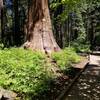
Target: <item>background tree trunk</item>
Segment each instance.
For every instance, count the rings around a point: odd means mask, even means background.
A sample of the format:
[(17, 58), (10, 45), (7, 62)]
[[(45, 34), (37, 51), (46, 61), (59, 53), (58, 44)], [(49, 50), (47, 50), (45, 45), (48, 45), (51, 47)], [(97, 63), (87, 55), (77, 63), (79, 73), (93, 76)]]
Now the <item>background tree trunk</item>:
[(20, 35), (19, 30), (19, 17), (18, 13), (19, 15), (18, 10), (18, 0), (13, 0), (13, 4), (14, 4), (13, 8), (14, 16), (14, 34), (13, 32), (14, 44), (17, 45), (18, 45), (20, 41), (20, 37), (19, 39)]
[(3, 7), (3, 0), (0, 0), (0, 38), (1, 40), (1, 37), (2, 33), (1, 35), (2, 31), (1, 32), (2, 29), (2, 20), (1, 19), (2, 19)]
[(25, 48), (30, 48), (34, 50), (42, 50), (44, 52), (49, 53), (55, 51), (59, 51), (60, 49), (55, 40), (53, 34), (52, 30), (50, 17), (48, 5), (48, 0), (31, 0), (29, 4), (28, 19), (27, 26), (26, 24), (27, 28), (27, 41), (24, 45)]
[(0, 14), (1, 16), (1, 11), (3, 7), (3, 0), (0, 0)]

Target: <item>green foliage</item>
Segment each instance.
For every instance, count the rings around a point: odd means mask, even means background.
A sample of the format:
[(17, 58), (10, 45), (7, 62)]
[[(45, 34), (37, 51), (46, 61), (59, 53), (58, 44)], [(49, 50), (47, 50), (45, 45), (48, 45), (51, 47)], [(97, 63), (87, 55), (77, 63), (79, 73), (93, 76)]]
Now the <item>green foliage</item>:
[[(34, 52), (30, 50), (25, 50), (21, 48), (11, 48), (9, 49), (0, 50), (0, 86), (6, 89), (8, 89), (17, 92), (21, 95), (22, 95), (23, 99), (26, 100), (27, 97), (29, 99), (27, 100), (31, 100), (33, 98), (31, 97), (37, 96), (44, 92), (45, 91), (49, 88), (50, 80), (52, 80), (53, 79), (55, 75), (47, 69), (49, 69), (51, 65), (48, 61), (47, 62), (46, 55), (40, 52)], [(75, 52), (73, 48), (67, 48), (59, 52), (55, 53), (52, 54), (52, 58), (56, 61), (59, 67), (63, 70), (67, 70), (69, 67), (71, 63), (75, 63), (79, 61), (79, 57)]]
[(54, 53), (52, 54), (52, 58), (56, 61), (58, 65), (61, 69), (61, 70), (65, 70), (69, 68), (69, 66), (70, 68), (72, 63), (76, 63), (80, 61), (80, 58), (76, 53), (74, 49), (75, 48), (65, 48), (65, 49), (59, 52)]
[(47, 68), (46, 62), (46, 58), (44, 54), (40, 52), (34, 52), (30, 50), (26, 50), (19, 48), (21, 49), (13, 48), (12, 49), (8, 49), (0, 50), (0, 86), (3, 86), (1, 87), (6, 88), (12, 90), (21, 94), (25, 94), (26, 96), (29, 95), (27, 96), (34, 95), (32, 96), (37, 95), (42, 92), (46, 90), (48, 86), (47, 81), (51, 79), (49, 78), (53, 78), (46, 72), (46, 66)]
[(78, 38), (78, 39), (74, 41), (71, 43), (71, 47), (73, 47), (74, 48), (76, 52), (84, 52), (82, 53), (86, 52), (90, 52), (90, 44), (83, 39), (85, 38)]
[(96, 33), (95, 40), (95, 45), (96, 45), (100, 46), (100, 33), (98, 33), (97, 35)]
[(2, 43), (0, 43), (0, 50), (4, 48), (4, 44)]
[(68, 14), (76, 9), (78, 4), (82, 1), (80, 0), (59, 0), (61, 1), (57, 0), (53, 0), (50, 5), (50, 7), (52, 10), (56, 10), (60, 5), (63, 5), (63, 11), (61, 14), (60, 13), (58, 17), (57, 15), (57, 19), (59, 19), (62, 24), (68, 17)]

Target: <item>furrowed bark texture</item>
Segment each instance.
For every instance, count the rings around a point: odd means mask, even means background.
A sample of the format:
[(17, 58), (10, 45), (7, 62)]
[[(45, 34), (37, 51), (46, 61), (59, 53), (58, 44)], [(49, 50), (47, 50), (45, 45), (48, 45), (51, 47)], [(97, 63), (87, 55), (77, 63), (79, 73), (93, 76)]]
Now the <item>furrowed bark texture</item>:
[(27, 41), (24, 45), (24, 47), (33, 49), (34, 50), (38, 50), (48, 53), (50, 53), (54, 51), (59, 51), (60, 49), (55, 40), (53, 35), (51, 23), (49, 11), (48, 4), (48, 0), (31, 0), (30, 4), (29, 5), (28, 17), (27, 30)]

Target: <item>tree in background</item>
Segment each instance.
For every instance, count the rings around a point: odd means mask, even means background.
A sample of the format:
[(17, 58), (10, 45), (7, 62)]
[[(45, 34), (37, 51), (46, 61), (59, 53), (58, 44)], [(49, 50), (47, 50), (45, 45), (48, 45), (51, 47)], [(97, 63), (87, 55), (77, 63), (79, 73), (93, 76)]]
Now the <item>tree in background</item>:
[(1, 15), (1, 10), (3, 7), (3, 0), (0, 0), (0, 13)]
[[(3, 17), (3, 14), (2, 16), (3, 12), (3, 0), (0, 0), (0, 19), (4, 18)], [(0, 20), (0, 37), (0, 39), (2, 34), (1, 33), (2, 33), (3, 25), (2, 26), (3, 20)]]
[[(52, 15), (54, 26), (54, 31), (57, 41), (60, 41), (57, 43), (61, 44), (61, 47), (71, 46), (75, 45), (75, 47), (84, 48), (90, 48), (90, 46), (91, 44), (94, 48), (95, 40), (96, 35), (100, 34), (99, 21), (100, 15), (99, 11), (100, 5), (100, 1), (94, 0), (95, 1), (89, 0), (53, 0), (51, 4), (51, 10), (53, 14)], [(59, 34), (60, 32), (60, 36)], [(59, 23), (61, 24), (58, 24)], [(96, 43), (97, 45), (97, 42)]]

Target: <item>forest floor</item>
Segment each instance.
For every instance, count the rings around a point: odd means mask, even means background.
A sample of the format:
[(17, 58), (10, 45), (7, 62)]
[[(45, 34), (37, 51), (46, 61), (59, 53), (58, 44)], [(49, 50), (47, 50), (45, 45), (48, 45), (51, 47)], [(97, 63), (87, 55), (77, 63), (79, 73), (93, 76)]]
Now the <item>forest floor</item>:
[[(4, 89), (0, 89), (0, 98), (11, 98), (7, 96), (10, 95), (8, 90), (12, 91), (11, 92), (10, 91), (11, 95), (13, 90), (17, 96), (17, 99), (20, 100), (26, 100), (26, 98), (28, 98), (27, 100), (54, 100), (61, 92), (63, 90), (68, 86), (73, 79), (76, 74), (79, 70), (72, 67), (70, 66), (74, 63), (76, 63), (80, 62), (80, 58), (81, 58), (75, 51), (73, 48), (67, 48), (59, 52), (56, 52), (54, 53), (49, 57), (46, 55), (40, 52), (34, 52), (30, 50), (25, 50), (22, 48), (9, 48), (11, 49), (5, 48), (7, 49), (1, 49), (0, 52), (0, 86)], [(6, 95), (7, 94), (9, 95)]]
[(90, 55), (90, 59), (89, 64), (86, 68), (82, 73), (81, 75), (75, 83), (70, 90), (68, 94), (66, 94), (66, 96), (64, 100), (100, 100), (100, 85), (99, 87), (100, 81), (100, 55)]
[[(0, 90), (0, 98), (7, 98), (12, 98), (12, 95), (9, 97), (10, 93), (12, 94), (12, 91), (14, 91), (16, 95), (13, 96), (16, 96), (17, 94), (17, 99), (20, 100), (26, 100), (26, 98), (28, 98), (27, 100), (54, 100), (61, 92), (71, 81), (75, 75), (76, 73), (75, 69), (72, 67), (71, 66), (72, 63), (78, 63), (80, 60), (80, 56), (76, 54), (76, 52), (71, 48), (65, 48), (67, 49), (60, 51), (62, 52), (55, 52), (50, 58), (40, 52), (34, 52), (30, 50), (25, 50), (22, 48), (13, 48), (7, 49), (8, 48), (1, 50), (0, 51), (0, 86), (2, 87)], [(29, 92), (32, 91), (31, 93)], [(12, 100), (14, 100), (13, 98)], [(51, 98), (48, 98), (49, 97)]]
[[(84, 99), (85, 100), (87, 97), (87, 100), (89, 96), (90, 95), (90, 99), (89, 100), (91, 100), (91, 96), (93, 96), (91, 94), (93, 92), (94, 93), (94, 95), (95, 95), (93, 100), (100, 100), (98, 99), (100, 96), (97, 94), (100, 93), (99, 89), (100, 87), (96, 85), (100, 82), (98, 79), (100, 78), (98, 78), (100, 73), (99, 67), (95, 67), (98, 66), (100, 66), (100, 56), (98, 55), (92, 55), (90, 54), (87, 59), (87, 57), (82, 57), (81, 62), (77, 64), (73, 64), (73, 66), (70, 73), (66, 73), (66, 75), (64, 75), (58, 78), (55, 82), (55, 84), (52, 84), (52, 87), (50, 91), (49, 90), (50, 96), (48, 97), (51, 97), (47, 100), (59, 100), (63, 97), (59, 97), (64, 95), (63, 91), (64, 92), (65, 92), (72, 86), (69, 84), (73, 84), (74, 81), (78, 79), (76, 78), (79, 74), (77, 74), (81, 72), (82, 69), (83, 71), (81, 77), (80, 75), (81, 79), (80, 77), (79, 80), (77, 83), (75, 81), (75, 85), (73, 89), (72, 87), (72, 92), (68, 94), (67, 99), (68, 100), (81, 100), (77, 98), (79, 97), (78, 96), (81, 95), (80, 97), (82, 100)], [(86, 71), (84, 71), (85, 67), (85, 66), (88, 62), (89, 64), (90, 65), (86, 66)], [(88, 89), (88, 86), (91, 86), (91, 84), (94, 86)], [(79, 93), (77, 94), (79, 95), (76, 95), (76, 91), (81, 92)], [(87, 91), (91, 92), (90, 93), (89, 95), (87, 95), (89, 94), (85, 91)], [(90, 80), (90, 83), (87, 81)], [(78, 89), (75, 87), (79, 87)], [(92, 90), (90, 89), (93, 89), (93, 91), (92, 91)], [(97, 91), (97, 92), (95, 91), (96, 89)], [(83, 99), (82, 98), (83, 96)]]
[[(100, 67), (96, 67), (96, 66), (100, 66), (100, 56), (96, 55), (90, 55), (88, 59), (87, 60), (87, 56), (83, 57), (81, 57), (81, 61), (77, 64), (73, 64), (71, 68), (69, 68), (71, 69), (65, 72), (64, 73), (60, 71), (60, 70), (56, 68), (56, 63), (49, 59), (47, 61), (52, 63), (52, 67), (51, 68), (54, 73), (57, 74), (58, 77), (54, 80), (53, 79), (50, 83), (50, 86), (48, 90), (49, 91), (46, 91), (42, 94), (40, 96), (32, 98), (35, 100), (60, 100), (59, 98), (60, 96), (63, 92), (64, 91), (70, 87), (73, 82), (76, 78), (74, 78), (80, 74), (77, 73), (80, 73), (82, 69), (83, 70), (85, 66), (88, 62), (89, 59), (89, 63), (92, 66), (89, 66), (88, 65), (88, 70), (86, 67), (86, 71), (83, 71), (82, 74), (78, 80), (74, 87), (72, 87), (72, 90), (74, 91), (68, 92), (67, 99), (70, 100), (78, 100), (77, 97), (79, 97), (79, 95), (76, 95), (76, 91), (79, 92), (80, 92), (80, 98), (83, 96), (83, 98), (88, 98), (89, 95), (91, 96), (92, 97), (91, 93), (93, 92), (94, 94), (96, 96), (93, 96), (99, 100), (99, 95), (97, 94), (100, 93), (99, 89), (100, 87), (98, 86), (96, 85), (98, 85), (100, 81), (99, 79), (100, 71)], [(16, 97), (17, 94), (14, 93), (10, 91), (5, 90), (3, 89), (0, 93), (1, 94), (0, 97), (5, 96), (3, 97), (11, 98)], [(88, 90), (88, 86), (92, 86), (90, 84), (94, 85), (93, 86), (93, 91), (91, 90), (92, 88), (89, 88)], [(85, 92), (88, 91), (89, 93)], [(95, 92), (96, 90), (98, 93)], [(89, 81), (89, 82), (86, 81), (90, 80)], [(11, 95), (11, 96), (9, 95), (10, 93)], [(95, 67), (90, 67), (93, 66)], [(78, 88), (75, 87), (80, 87)], [(74, 94), (75, 92), (75, 96)], [(77, 94), (79, 94), (78, 92)], [(13, 95), (11, 94), (15, 94)], [(88, 95), (86, 94), (90, 94)], [(12, 100), (14, 99), (10, 99)], [(97, 100), (95, 99), (93, 99), (95, 100)]]
[[(46, 92), (48, 93), (43, 94), (42, 99), (38, 99), (41, 100), (60, 100), (61, 97), (60, 96), (64, 94), (62, 93), (66, 91), (66, 88), (67, 90), (79, 74), (81, 71), (82, 70), (83, 70), (85, 66), (88, 62), (87, 57), (81, 57), (81, 61), (77, 64), (73, 64), (70, 70), (70, 71), (64, 73), (60, 73), (61, 75), (51, 83), (51, 86), (49, 91)], [(50, 98), (47, 98), (48, 97)]]

